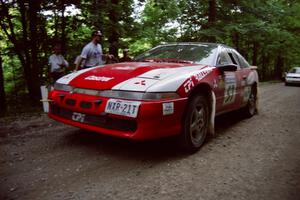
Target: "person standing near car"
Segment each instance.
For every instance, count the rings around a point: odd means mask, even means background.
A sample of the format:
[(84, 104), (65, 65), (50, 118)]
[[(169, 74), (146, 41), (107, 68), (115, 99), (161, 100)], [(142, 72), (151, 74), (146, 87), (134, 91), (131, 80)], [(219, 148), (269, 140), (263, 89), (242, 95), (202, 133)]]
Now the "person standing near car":
[(64, 75), (65, 68), (68, 67), (68, 63), (64, 58), (61, 53), (61, 46), (60, 44), (56, 44), (53, 49), (53, 53), (54, 52), (49, 58), (49, 62), (48, 60), (50, 67), (50, 76), (52, 80), (53, 83), (58, 79)]
[(75, 71), (79, 70), (81, 65), (83, 61), (84, 62), (84, 66), (80, 69), (84, 69), (93, 67), (104, 64), (103, 59), (106, 59), (108, 56), (110, 59), (111, 55), (105, 55), (103, 54), (102, 47), (100, 43), (102, 35), (101, 31), (93, 31), (92, 36), (92, 41), (86, 45), (84, 47), (79, 58), (78, 59), (76, 63)]

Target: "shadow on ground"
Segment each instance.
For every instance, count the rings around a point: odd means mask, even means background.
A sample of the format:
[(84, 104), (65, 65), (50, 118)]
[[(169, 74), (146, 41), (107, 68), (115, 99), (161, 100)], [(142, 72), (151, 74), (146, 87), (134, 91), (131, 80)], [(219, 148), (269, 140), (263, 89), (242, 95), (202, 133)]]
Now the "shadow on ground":
[[(129, 140), (112, 137), (84, 130), (78, 130), (70, 132), (70, 134), (65, 135), (63, 139), (66, 140), (62, 143), (82, 148), (90, 153), (98, 153), (105, 154), (113, 156), (118, 156), (125, 157), (123, 156), (131, 157), (144, 160), (149, 160), (156, 161), (170, 159), (179, 159), (191, 155), (182, 151), (178, 146), (178, 137), (172, 137), (149, 141), (129, 141)], [(222, 115), (216, 118), (216, 136), (226, 134), (227, 129), (242, 121), (246, 117), (241, 117), (242, 115), (240, 111), (237, 111)], [(214, 138), (210, 136), (203, 148), (196, 153), (202, 153), (206, 150), (203, 150), (207, 144), (213, 142)]]

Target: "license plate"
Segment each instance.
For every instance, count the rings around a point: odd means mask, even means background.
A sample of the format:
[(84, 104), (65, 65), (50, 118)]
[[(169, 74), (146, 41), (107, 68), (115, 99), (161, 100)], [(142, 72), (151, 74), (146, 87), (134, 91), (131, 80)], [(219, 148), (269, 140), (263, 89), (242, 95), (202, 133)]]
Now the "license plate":
[(139, 107), (141, 103), (142, 102), (133, 101), (129, 101), (113, 99), (109, 99), (107, 102), (105, 110), (106, 113), (109, 113), (114, 114), (136, 118), (138, 113)]

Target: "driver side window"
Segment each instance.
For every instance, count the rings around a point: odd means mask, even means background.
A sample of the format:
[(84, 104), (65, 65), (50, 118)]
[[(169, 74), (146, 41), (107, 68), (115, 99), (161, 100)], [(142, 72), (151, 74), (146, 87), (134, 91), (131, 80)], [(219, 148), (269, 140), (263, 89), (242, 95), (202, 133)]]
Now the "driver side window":
[(217, 60), (217, 64), (220, 65), (225, 65), (232, 64), (232, 62), (228, 54), (224, 51), (222, 51), (219, 55)]

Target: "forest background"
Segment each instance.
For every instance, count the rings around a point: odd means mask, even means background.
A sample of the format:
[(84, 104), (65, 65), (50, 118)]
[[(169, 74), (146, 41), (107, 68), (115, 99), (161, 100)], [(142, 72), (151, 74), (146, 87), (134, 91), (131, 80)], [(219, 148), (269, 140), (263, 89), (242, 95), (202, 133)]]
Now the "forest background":
[(63, 53), (73, 69), (75, 57), (80, 54), (82, 47), (90, 41), (91, 31), (96, 30), (101, 30), (104, 36), (102, 43), (105, 52), (113, 54), (117, 57), (122, 54), (122, 49), (128, 48), (132, 57), (156, 45), (167, 42), (214, 42), (223, 43), (235, 48), (253, 65), (258, 66), (259, 75), (261, 80), (268, 80), (281, 79), (283, 73), (292, 67), (300, 66), (300, 2), (296, 0), (162, 0), (71, 0), (0, 0), (0, 116), (16, 111), (21, 112), (30, 108), (41, 108), (40, 97), (40, 85), (47, 83), (48, 57), (52, 54), (52, 45), (58, 42), (62, 44)]

